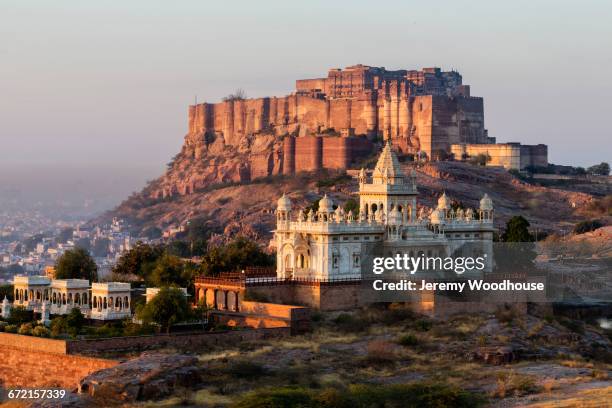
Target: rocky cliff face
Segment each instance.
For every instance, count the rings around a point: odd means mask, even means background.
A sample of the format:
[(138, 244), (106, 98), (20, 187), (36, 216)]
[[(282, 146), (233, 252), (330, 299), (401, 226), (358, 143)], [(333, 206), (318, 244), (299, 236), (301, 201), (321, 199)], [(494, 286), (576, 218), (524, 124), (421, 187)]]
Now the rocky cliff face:
[[(169, 164), (167, 171), (149, 191), (150, 197), (159, 198), (190, 194), (220, 183), (245, 183), (255, 179), (278, 175), (291, 175), (304, 171), (316, 171), (324, 169), (347, 169), (360, 160), (376, 153), (376, 147), (366, 135), (355, 136), (351, 130), (341, 134), (328, 126), (320, 133), (321, 126), (306, 114), (297, 118), (297, 105), (287, 102), (298, 98), (294, 96), (285, 98), (269, 98), (234, 101), (211, 105), (205, 104), (190, 107), (189, 118), (189, 130), (181, 150)], [(219, 116), (223, 118), (218, 120), (205, 118), (215, 118)]]

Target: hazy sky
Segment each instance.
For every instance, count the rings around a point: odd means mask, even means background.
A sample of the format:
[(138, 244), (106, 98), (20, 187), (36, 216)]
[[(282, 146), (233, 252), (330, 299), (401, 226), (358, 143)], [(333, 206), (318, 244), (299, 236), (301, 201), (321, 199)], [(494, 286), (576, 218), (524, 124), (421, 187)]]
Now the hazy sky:
[(484, 96), (486, 127), (500, 141), (549, 144), (549, 158), (554, 163), (585, 165), (611, 159), (612, 73), (612, 2), (606, 1), (354, 1), (151, 1), (18, 1), (0, 0), (0, 165), (94, 165), (115, 167), (149, 166), (160, 174), (164, 164), (178, 151), (187, 128), (187, 108), (197, 93), (198, 101), (215, 101), (240, 87), (250, 96), (283, 95), (293, 90), (295, 78), (325, 76), (328, 68), (362, 63), (395, 69), (433, 66), (458, 69), (476, 96)]

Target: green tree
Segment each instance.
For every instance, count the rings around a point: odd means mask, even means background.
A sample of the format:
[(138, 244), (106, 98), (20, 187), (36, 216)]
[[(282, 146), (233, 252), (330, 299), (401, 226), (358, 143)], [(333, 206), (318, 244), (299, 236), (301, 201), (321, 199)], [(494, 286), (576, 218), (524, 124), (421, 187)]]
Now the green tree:
[(596, 175), (604, 175), (606, 176), (610, 174), (610, 166), (607, 162), (603, 162), (599, 164), (589, 167), (586, 171), (591, 174)]
[(10, 301), (12, 302), (14, 297), (14, 289), (13, 285), (8, 284), (6, 285), (0, 285), (0, 302), (4, 300), (5, 297)]
[(163, 253), (163, 248), (143, 243), (139, 241), (132, 249), (122, 254), (117, 263), (113, 269), (114, 273), (126, 275), (135, 275), (144, 279), (151, 274), (157, 260)]
[(169, 254), (180, 257), (187, 257), (191, 256), (190, 245), (186, 241), (180, 240), (174, 240), (169, 243), (166, 247), (166, 252)]
[(588, 232), (593, 231), (604, 226), (604, 225), (601, 221), (597, 220), (587, 220), (580, 222), (575, 226), (573, 230), (574, 234), (582, 234)]
[(156, 296), (139, 310), (138, 316), (145, 324), (156, 323), (160, 325), (168, 334), (172, 325), (186, 320), (191, 316), (189, 304), (183, 292), (177, 288), (165, 287), (160, 290)]
[(520, 216), (514, 216), (507, 222), (505, 230), (500, 239), (504, 242), (533, 242), (535, 237), (530, 233), (528, 228), (530, 224), (524, 217)]
[(198, 217), (189, 221), (185, 233), (185, 242), (187, 243), (189, 252), (188, 256), (201, 256), (206, 253), (207, 245), (207, 239), (210, 237), (211, 231), (208, 220), (202, 217)]
[(12, 308), (10, 316), (8, 322), (13, 325), (19, 326), (22, 324), (34, 321), (33, 312), (28, 310), (22, 306), (17, 306)]
[(67, 251), (57, 260), (55, 267), (57, 279), (86, 279), (92, 282), (97, 281), (97, 266), (87, 250), (77, 247)]
[(67, 325), (66, 320), (63, 316), (54, 317), (51, 321), (50, 327), (51, 333), (53, 337), (58, 337), (60, 336), (67, 331)]
[(184, 262), (176, 256), (165, 254), (158, 259), (154, 268), (148, 280), (148, 283), (156, 287), (169, 286), (175, 284), (179, 286), (185, 286), (186, 283), (183, 276), (184, 268)]
[(72, 335), (73, 337), (77, 335), (82, 329), (85, 324), (85, 318), (80, 309), (75, 307), (70, 312), (66, 317), (66, 326), (68, 333)]
[(213, 276), (225, 271), (235, 271), (246, 268), (248, 266), (272, 266), (274, 263), (274, 258), (265, 252), (254, 242), (243, 237), (238, 237), (227, 245), (211, 249), (204, 257), (201, 266), (202, 273), (206, 275)]
[(499, 239), (503, 242), (496, 245), (494, 257), (497, 267), (500, 272), (531, 272), (535, 270), (534, 263), (537, 254), (535, 250), (534, 237), (529, 231), (529, 223), (523, 216), (514, 216), (507, 222), (505, 230)]

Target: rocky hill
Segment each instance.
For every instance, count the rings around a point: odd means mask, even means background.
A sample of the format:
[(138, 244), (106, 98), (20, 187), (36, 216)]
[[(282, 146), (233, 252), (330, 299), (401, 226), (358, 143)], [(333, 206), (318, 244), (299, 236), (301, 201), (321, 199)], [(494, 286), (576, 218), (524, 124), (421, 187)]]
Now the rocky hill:
[[(196, 218), (205, 220), (213, 231), (229, 236), (243, 234), (264, 243), (271, 237), (271, 231), (274, 227), (274, 211), (278, 197), (283, 193), (287, 193), (297, 207), (306, 207), (326, 193), (337, 203), (342, 203), (351, 198), (359, 199), (355, 194), (358, 189), (357, 179), (341, 171), (320, 171), (287, 176), (280, 175), (256, 179), (248, 182), (218, 182), (219, 173), (229, 169), (240, 169), (242, 156), (248, 153), (239, 153), (215, 156), (217, 162), (215, 166), (206, 165), (205, 161), (188, 161), (178, 158), (166, 174), (152, 182), (139, 193), (130, 197), (113, 210), (95, 221), (104, 222), (115, 216), (125, 218), (138, 232), (157, 228), (163, 231), (180, 226)], [(531, 223), (539, 232), (570, 231), (577, 222), (587, 218), (587, 209), (596, 198), (589, 194), (528, 184), (516, 178), (501, 168), (489, 168), (456, 162), (438, 162), (415, 166), (408, 162), (401, 164), (407, 173), (411, 167), (416, 167), (420, 205), (433, 206), (442, 192), (466, 206), (476, 208), (483, 193), (489, 193), (495, 205), (495, 222), (500, 227), (513, 215), (524, 215)], [(210, 176), (211, 182), (207, 186), (180, 194), (164, 197), (151, 194), (170, 180), (181, 183), (202, 172)]]

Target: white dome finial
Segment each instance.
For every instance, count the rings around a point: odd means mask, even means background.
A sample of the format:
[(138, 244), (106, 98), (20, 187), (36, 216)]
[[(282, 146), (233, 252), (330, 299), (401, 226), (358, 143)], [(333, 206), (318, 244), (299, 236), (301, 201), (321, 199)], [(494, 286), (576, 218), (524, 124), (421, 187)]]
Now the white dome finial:
[(486, 192), (480, 201), (480, 210), (486, 211), (490, 211), (493, 210), (493, 203), (491, 199), (488, 195)]

